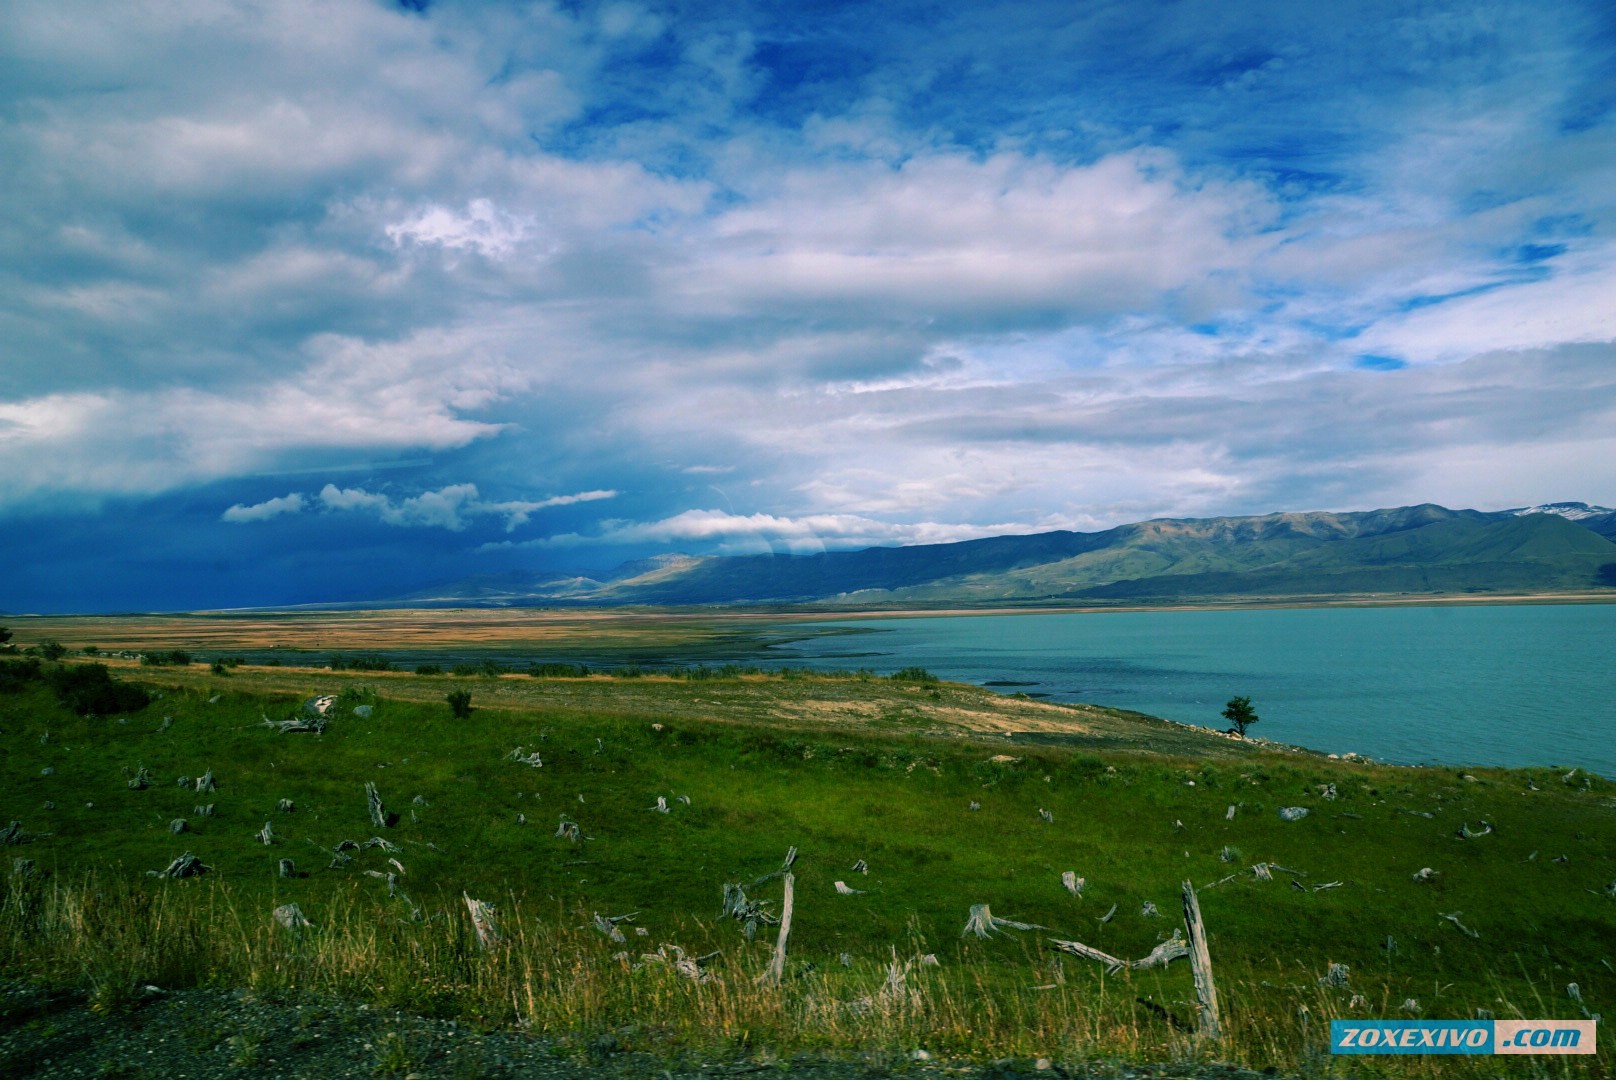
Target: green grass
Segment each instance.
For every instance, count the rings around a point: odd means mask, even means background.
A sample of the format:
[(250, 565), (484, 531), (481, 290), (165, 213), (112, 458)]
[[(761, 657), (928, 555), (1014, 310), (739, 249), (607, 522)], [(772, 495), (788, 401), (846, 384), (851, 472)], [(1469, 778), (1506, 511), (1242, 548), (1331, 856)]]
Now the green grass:
[[(634, 1045), (668, 1051), (695, 1046), (756, 1056), (825, 1049), (1152, 1060), (1210, 1054), (1256, 1067), (1317, 1068), (1331, 1016), (1390, 1017), (1411, 997), (1428, 1017), (1582, 1017), (1564, 987), (1575, 981), (1594, 1012), (1616, 1000), (1613, 785), (1579, 772), (1390, 768), (1249, 747), (1179, 729), (1174, 755), (1141, 754), (1136, 746), (1026, 746), (945, 726), (953, 714), (1049, 716), (1052, 711), (963, 687), (847, 678), (495, 679), (240, 670), (230, 677), (128, 667), (158, 697), (139, 713), (75, 717), (37, 683), (0, 696), (4, 753), (0, 824), (15, 819), (36, 838), (9, 853), (35, 860), (43, 877), (8, 880), (0, 907), (0, 950), (7, 975), (87, 986), (107, 1009), (127, 1006), (139, 987), (214, 984), (341, 995), (500, 1024), (522, 1021), (575, 1040), (631, 1026)], [(1196, 1049), (1158, 1010), (1186, 1023), (1193, 1015), (1188, 967), (1115, 975), (1047, 946), (1046, 937), (1072, 938), (1123, 957), (1142, 957), (1178, 923), (1182, 880), (1198, 885), (1230, 1034), (1221, 1047)], [(722, 886), (774, 871), (789, 846), (799, 850), (791, 977), (778, 991), (754, 987), (773, 938), (718, 919)], [(261, 721), (286, 717), (306, 695), (348, 688), (325, 734), (277, 734)], [(717, 983), (700, 987), (641, 957), (667, 943), (697, 955), (718, 950)], [(461, 893), (497, 904), (508, 939), (490, 956), (476, 948)], [(981, 940), (959, 938), (971, 904), (1050, 929)], [(1528, 1070), (1527, 1064), (1408, 1058), (1377, 1063), (1397, 1075)], [(335, 845), (382, 832), (401, 852), (357, 851), (350, 866), (328, 870)], [(212, 869), (202, 878), (171, 882), (146, 877), (188, 849)], [(316, 926), (297, 938), (273, 923), (271, 909), (295, 901)], [(624, 945), (589, 927), (591, 916), (638, 913)], [(375, 783), (397, 823), (380, 831), (368, 821), (364, 783)], [(902, 992), (884, 992), (890, 964), (927, 954), (940, 964), (910, 967)], [(822, 702), (870, 705), (867, 724), (828, 720)], [(471, 716), (454, 719), (443, 695), (457, 687), (473, 694)], [(203, 796), (174, 782), (212, 769), (219, 789)], [(1263, 861), (1305, 872), (1259, 882), (1246, 868)], [(574, 844), (553, 835), (563, 815), (593, 838)], [(1346, 989), (1319, 986), (1330, 963), (1350, 966)], [(1081, 899), (1061, 889), (1065, 869), (1087, 879)], [(384, 879), (391, 856), (405, 867), (392, 898)], [(508, 760), (516, 747), (541, 754), (541, 769)], [(1158, 726), (1137, 722), (1138, 746), (1161, 739)], [(1485, 821), (1495, 832), (1466, 841), (1457, 830)], [(281, 841), (267, 848), (254, 837), (268, 820)], [(293, 858), (302, 877), (278, 878), (280, 858)], [(127, 787), (141, 767), (155, 779), (145, 791)], [(1277, 810), (1300, 804), (1310, 815), (1285, 823)], [(748, 891), (779, 903), (778, 881)], [(837, 879), (863, 892), (838, 896)]]

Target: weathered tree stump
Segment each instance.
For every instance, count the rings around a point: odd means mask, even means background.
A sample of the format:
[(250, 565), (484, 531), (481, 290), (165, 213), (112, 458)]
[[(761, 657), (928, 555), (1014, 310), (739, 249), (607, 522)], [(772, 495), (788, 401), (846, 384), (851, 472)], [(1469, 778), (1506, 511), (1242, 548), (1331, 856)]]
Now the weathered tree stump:
[(126, 786), (131, 790), (145, 790), (150, 786), (151, 776), (148, 770), (143, 766), (139, 766), (133, 777), (128, 781)]
[(213, 816), (216, 804), (209, 804), (195, 805), (192, 812), (193, 816), (204, 817)]
[(294, 860), (287, 858), (278, 859), (278, 876), (281, 878), (295, 878), (298, 876), (295, 866)]
[(973, 936), (980, 938), (987, 938), (1005, 928), (1020, 930), (1047, 929), (1044, 927), (995, 916), (991, 913), (990, 906), (986, 904), (978, 904), (971, 907), (967, 923), (960, 937)]
[(502, 942), (502, 937), (495, 918), (495, 908), (485, 902), (471, 898), (468, 894), (462, 893), (480, 947), (486, 951)]
[[(779, 986), (783, 978), (784, 969), (794, 904), (794, 875), (787, 869), (782, 875), (784, 889), (779, 933), (774, 954), (768, 967), (759, 981), (762, 985)], [(793, 846), (787, 860), (787, 866), (795, 860), (795, 850)]]
[(388, 816), (375, 784), (371, 782), (365, 782), (365, 789), (369, 815), (372, 822), (377, 828), (389, 828)]
[(1198, 1007), (1198, 1033), (1204, 1038), (1215, 1041), (1221, 1038), (1221, 1026), (1217, 996), (1212, 970), (1205, 927), (1192, 883), (1187, 880), (1182, 883), (1183, 904), (1192, 972)]
[(271, 822), (266, 821), (263, 827), (259, 832), (255, 834), (255, 839), (267, 846), (275, 843), (280, 839), (274, 834)]
[(189, 827), (187, 819), (182, 818), (175, 818), (169, 824), (169, 831), (173, 834), (181, 834), (187, 831)]
[(217, 784), (210, 767), (201, 777), (196, 779), (194, 789), (198, 793), (216, 791)]
[(275, 920), (287, 930), (297, 933), (312, 925), (296, 903), (288, 903), (274, 908), (272, 914)]
[(277, 804), (277, 811), (285, 813), (294, 813), (295, 807), (293, 800), (285, 798), (281, 798)]
[(148, 871), (148, 876), (170, 879), (181, 879), (199, 875), (208, 871), (208, 867), (203, 864), (193, 853), (186, 851), (181, 855), (175, 858), (163, 871)]
[(1070, 893), (1075, 896), (1080, 896), (1086, 885), (1086, 879), (1077, 876), (1075, 871), (1068, 870), (1062, 873), (1061, 878), (1062, 886)]

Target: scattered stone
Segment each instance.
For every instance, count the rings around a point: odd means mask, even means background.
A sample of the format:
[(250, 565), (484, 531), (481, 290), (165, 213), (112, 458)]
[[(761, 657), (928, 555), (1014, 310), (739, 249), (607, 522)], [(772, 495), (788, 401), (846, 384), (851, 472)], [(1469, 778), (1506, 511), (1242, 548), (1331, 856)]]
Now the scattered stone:
[(40, 774), (42, 777), (46, 777), (54, 775), (56, 771), (54, 767), (46, 766), (41, 769)]
[(1423, 883), (1432, 881), (1438, 876), (1438, 872), (1429, 867), (1423, 867), (1412, 876), (1412, 880), (1416, 882)]
[(1074, 871), (1069, 870), (1062, 873), (1061, 880), (1063, 887), (1074, 896), (1080, 896), (1086, 884), (1086, 879), (1078, 877)]
[(1299, 820), (1305, 817), (1310, 813), (1309, 809), (1305, 807), (1296, 806), (1294, 807), (1283, 807), (1278, 812), (1280, 818), (1285, 821), (1290, 822)]
[(298, 875), (295, 866), (294, 860), (287, 858), (278, 859), (278, 876), (282, 878), (296, 878)]
[(206, 817), (213, 816), (216, 803), (193, 806), (193, 816)]
[(176, 786), (183, 789), (187, 789), (191, 787), (193, 782), (191, 777), (184, 775), (180, 775), (176, 781)]
[(373, 705), (363, 704), (354, 707), (352, 711), (354, 716), (367, 719), (373, 716), (374, 709)]
[(189, 829), (188, 821), (184, 818), (175, 818), (169, 824), (169, 832), (176, 835), (184, 833)]
[(364, 785), (367, 799), (367, 806), (370, 818), (374, 825), (378, 828), (388, 828), (388, 817), (380, 795), (374, 783), (367, 781)]
[(210, 768), (200, 777), (195, 780), (194, 787), (195, 792), (199, 793), (216, 791), (217, 785), (216, 780)]

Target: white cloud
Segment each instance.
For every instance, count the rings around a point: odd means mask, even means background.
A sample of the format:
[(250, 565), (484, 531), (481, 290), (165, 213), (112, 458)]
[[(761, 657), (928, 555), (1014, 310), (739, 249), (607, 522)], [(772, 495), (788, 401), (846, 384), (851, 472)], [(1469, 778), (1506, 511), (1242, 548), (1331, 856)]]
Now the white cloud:
[(285, 513), (295, 513), (313, 505), (326, 512), (358, 512), (370, 514), (385, 524), (407, 528), (433, 527), (462, 532), (475, 517), (503, 517), (506, 533), (528, 523), (532, 515), (540, 510), (614, 498), (618, 493), (610, 490), (593, 490), (529, 501), (485, 501), (474, 483), (455, 484), (401, 498), (360, 488), (343, 488), (327, 483), (311, 500), (297, 492), (249, 506), (235, 505), (224, 512), (222, 520), (239, 523), (264, 521)]
[(302, 513), (306, 505), (306, 498), (300, 493), (293, 492), (285, 496), (273, 498), (253, 505), (235, 504), (221, 514), (221, 520), (234, 523), (245, 523), (269, 520), (282, 515)]
[(407, 219), (385, 227), (385, 234), (396, 244), (435, 245), (450, 249), (475, 251), (489, 257), (502, 257), (509, 254), (533, 233), (531, 225), (501, 211), (487, 198), (472, 199), (463, 212), (439, 205), (433, 205), (420, 209)]

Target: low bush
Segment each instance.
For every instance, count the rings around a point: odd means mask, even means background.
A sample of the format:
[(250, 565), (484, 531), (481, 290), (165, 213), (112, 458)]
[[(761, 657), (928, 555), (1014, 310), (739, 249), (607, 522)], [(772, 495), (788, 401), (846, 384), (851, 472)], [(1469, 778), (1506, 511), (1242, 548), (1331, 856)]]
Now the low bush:
[(117, 712), (133, 712), (144, 708), (151, 700), (147, 692), (139, 687), (115, 680), (104, 664), (85, 664), (55, 669), (45, 677), (62, 706), (81, 716), (90, 714), (107, 715)]
[(188, 651), (179, 649), (141, 653), (140, 662), (143, 666), (188, 666), (192, 661), (192, 656)]

